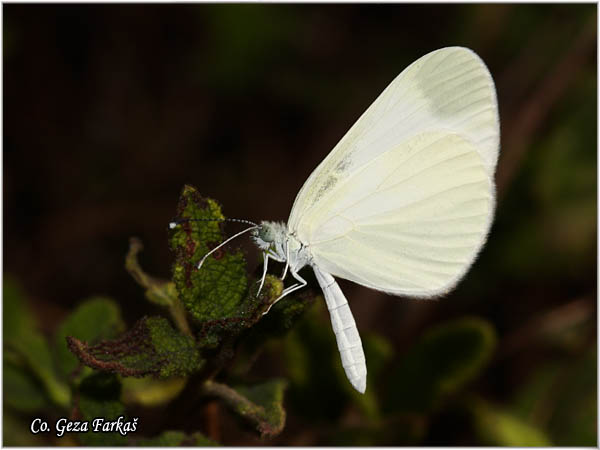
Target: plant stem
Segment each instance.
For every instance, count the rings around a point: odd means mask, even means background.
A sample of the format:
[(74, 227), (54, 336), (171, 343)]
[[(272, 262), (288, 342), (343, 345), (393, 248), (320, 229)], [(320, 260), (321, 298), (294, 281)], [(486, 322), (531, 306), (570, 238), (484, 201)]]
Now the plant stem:
[(138, 238), (132, 237), (130, 240), (130, 245), (129, 250), (126, 256), (125, 265), (126, 269), (136, 281), (140, 285), (146, 289), (146, 297), (152, 302), (162, 306), (167, 307), (176, 325), (181, 332), (189, 336), (193, 336), (193, 334), (187, 320), (185, 308), (177, 296), (177, 292), (173, 284), (165, 280), (161, 280), (150, 276), (143, 271), (138, 261), (137, 255), (143, 248), (143, 244)]
[(202, 392), (206, 395), (212, 395), (220, 398), (235, 411), (241, 415), (249, 419), (259, 426), (264, 420), (265, 411), (264, 408), (252, 402), (240, 394), (235, 390), (226, 385), (210, 380), (206, 380), (202, 386)]

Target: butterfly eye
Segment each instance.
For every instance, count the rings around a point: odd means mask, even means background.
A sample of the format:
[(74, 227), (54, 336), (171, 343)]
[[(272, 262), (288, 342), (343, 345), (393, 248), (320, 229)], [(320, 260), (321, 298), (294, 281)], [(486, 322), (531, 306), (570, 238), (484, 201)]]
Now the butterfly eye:
[(266, 242), (272, 242), (273, 240), (273, 234), (271, 229), (265, 226), (261, 226), (258, 230), (258, 237), (261, 239)]

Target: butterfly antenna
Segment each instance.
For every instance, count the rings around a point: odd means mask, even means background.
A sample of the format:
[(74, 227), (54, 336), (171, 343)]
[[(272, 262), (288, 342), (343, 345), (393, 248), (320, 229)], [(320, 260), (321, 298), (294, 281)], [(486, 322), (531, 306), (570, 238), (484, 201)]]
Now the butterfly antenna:
[(169, 224), (170, 229), (174, 228), (178, 225), (190, 221), (228, 221), (242, 223), (251, 224), (252, 226), (242, 231), (237, 233), (229, 238), (207, 253), (203, 256), (198, 265), (199, 270), (208, 256), (215, 252), (229, 242), (239, 236), (249, 231), (260, 228), (260, 225), (248, 220), (242, 219), (177, 219)]
[(245, 233), (254, 229), (260, 228), (260, 226), (259, 225), (255, 225), (244, 230), (232, 236), (223, 242), (203, 256), (198, 265), (198, 269), (200, 269), (207, 257), (229, 242), (230, 241), (239, 236)]
[(215, 218), (201, 219), (184, 218), (182, 219), (177, 219), (169, 223), (169, 228), (172, 229), (183, 223), (193, 221), (220, 221), (218, 222), (229, 221), (234, 222), (243, 223), (255, 226), (259, 226), (259, 225), (251, 221), (243, 219), (228, 218), (226, 219)]

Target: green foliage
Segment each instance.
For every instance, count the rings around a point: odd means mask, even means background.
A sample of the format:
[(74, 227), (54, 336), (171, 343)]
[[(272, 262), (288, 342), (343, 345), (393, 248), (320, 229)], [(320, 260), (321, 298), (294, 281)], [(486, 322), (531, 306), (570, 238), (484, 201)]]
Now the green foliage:
[[(6, 382), (16, 382), (22, 387), (28, 386), (32, 389), (36, 382), (42, 385), (48, 398), (55, 404), (62, 408), (67, 408), (70, 402), (70, 393), (66, 383), (58, 377), (47, 340), (38, 330), (33, 317), (26, 303), (25, 297), (19, 286), (8, 277), (4, 280), (3, 293), (4, 314), (3, 318), (4, 334), (4, 362), (9, 358), (13, 365), (12, 377), (6, 380), (4, 386), (5, 391), (8, 386)], [(17, 382), (16, 378), (21, 378)], [(35, 383), (31, 376), (36, 380)]]
[(552, 445), (549, 439), (543, 431), (531, 425), (509, 413), (496, 408), (483, 400), (477, 399), (473, 399), (470, 404), (475, 429), (482, 442), (486, 445), (499, 446), (548, 446)]
[(126, 404), (135, 404), (153, 407), (165, 404), (177, 397), (185, 387), (188, 379), (184, 377), (174, 377), (167, 379), (157, 379), (151, 376), (141, 378), (137, 378), (127, 377), (122, 379), (123, 392), (122, 399)]
[[(205, 219), (224, 219), (219, 206), (214, 200), (203, 198), (193, 187), (186, 185), (183, 190), (179, 202), (177, 212), (180, 223), (171, 233), (170, 244), (176, 255), (176, 259), (173, 269), (173, 279), (178, 293), (187, 311), (197, 325), (199, 346), (208, 349), (216, 349), (226, 337), (230, 341), (262, 319), (263, 313), (280, 294), (283, 288), (282, 282), (274, 277), (267, 277), (261, 295), (256, 297), (256, 284), (248, 285), (245, 260), (241, 251), (232, 251), (222, 248), (206, 258), (201, 268), (197, 268), (199, 261), (213, 248), (225, 239), (221, 229), (222, 223)], [(288, 307), (282, 314), (287, 318), (284, 327), (288, 324), (292, 316), (300, 314), (303, 309), (302, 305), (287, 303)], [(201, 219), (205, 221), (186, 221), (186, 219)]]
[(279, 379), (268, 381), (264, 383), (249, 387), (239, 386), (235, 389), (257, 407), (242, 407), (238, 408), (238, 413), (243, 416), (253, 416), (253, 420), (257, 423), (257, 427), (262, 436), (273, 436), (278, 434), (283, 430), (286, 415), (283, 406), (283, 399), (284, 391), (287, 385), (287, 381)]
[[(232, 372), (242, 376), (251, 368), (254, 361), (270, 342), (277, 341), (290, 331), (304, 316), (305, 312), (314, 304), (316, 293), (310, 288), (306, 288), (297, 293), (287, 296), (275, 304), (270, 310), (268, 314), (259, 316), (258, 321), (242, 336), (241, 343)], [(269, 300), (263, 301), (266, 305), (280, 295), (283, 288), (283, 283), (277, 276), (267, 275), (262, 295)]]
[(39, 410), (48, 406), (49, 402), (42, 385), (32, 374), (21, 367), (15, 365), (9, 361), (5, 361), (3, 365), (3, 386), (4, 404), (9, 407), (17, 411), (27, 412), (31, 412)]
[[(57, 329), (52, 353), (44, 336), (40, 334), (16, 284), (5, 283), (6, 312), (15, 320), (5, 321), (4, 385), (6, 404), (14, 411), (33, 413), (57, 404), (82, 420), (126, 418), (126, 407), (161, 407), (176, 399), (185, 391), (219, 399), (266, 438), (280, 434), (285, 424), (284, 393), (289, 385), (288, 404), (307, 421), (325, 424), (322, 441), (330, 445), (415, 445), (423, 443), (441, 411), (463, 411), (480, 440), (487, 445), (546, 445), (550, 442), (592, 444), (595, 438), (596, 405), (587, 394), (595, 388), (595, 351), (566, 375), (554, 368), (539, 377), (508, 406), (496, 407), (475, 395), (459, 396), (483, 370), (494, 352), (496, 335), (492, 325), (481, 318), (461, 318), (426, 330), (421, 338), (402, 356), (396, 359), (391, 343), (375, 333), (361, 333), (368, 366), (368, 387), (365, 395), (357, 393), (347, 381), (324, 302), (310, 287), (273, 305), (285, 286), (277, 276), (268, 275), (260, 296), (255, 296), (256, 280), (246, 276), (246, 266), (242, 253), (223, 250), (208, 258), (200, 271), (196, 268), (200, 258), (225, 236), (216, 222), (183, 222), (170, 234), (170, 243), (177, 256), (172, 281), (152, 277), (143, 271), (137, 259), (142, 243), (132, 239), (125, 267), (145, 290), (146, 298), (171, 316), (174, 326), (163, 316), (143, 317), (126, 332), (118, 304), (107, 298), (97, 297), (84, 301)], [(106, 433), (84, 433), (70, 438), (87, 445), (187, 446), (216, 444), (201, 433), (167, 430), (152, 438)], [(289, 380), (273, 379), (247, 386), (244, 379), (262, 349), (281, 347)], [(201, 197), (191, 186), (184, 187), (177, 212), (180, 218), (224, 218), (216, 202)], [(569, 379), (569, 388), (560, 389), (557, 407), (542, 421), (535, 415), (550, 393), (555, 393), (557, 380)], [(564, 334), (570, 344), (554, 346), (557, 350), (572, 351), (586, 342), (579, 331), (587, 322), (580, 320)], [(334, 429), (328, 424), (349, 417)], [(556, 337), (550, 328), (539, 335)], [(314, 284), (309, 270), (303, 275)], [(231, 384), (213, 381), (218, 377)], [(17, 421), (10, 415), (4, 420)]]
[[(107, 421), (116, 420), (121, 416), (125, 416), (125, 409), (123, 405), (120, 401), (121, 389), (121, 385), (117, 377), (113, 374), (101, 373), (95, 373), (83, 379), (79, 387), (79, 396), (77, 405), (82, 418), (90, 423), (90, 427), (94, 418), (103, 418)], [(125, 445), (126, 441), (126, 437), (117, 432), (101, 433), (103, 432), (89, 432), (82, 433), (78, 436), (85, 445), (96, 446), (108, 446)]]
[(7, 409), (4, 409), (2, 416), (2, 443), (4, 447), (23, 447), (42, 446), (46, 445), (44, 440), (44, 436), (40, 434), (35, 435), (30, 432), (30, 423), (27, 422)]
[(286, 414), (283, 405), (283, 394), (288, 382), (280, 379), (274, 379), (254, 386), (239, 386), (235, 388), (209, 380), (204, 383), (203, 389), (206, 394), (218, 396), (236, 413), (254, 424), (263, 437), (269, 437), (280, 433), (284, 427)]
[(79, 361), (69, 350), (66, 344), (66, 336), (73, 336), (80, 340), (93, 344), (103, 340), (114, 338), (125, 329), (119, 306), (111, 299), (103, 297), (96, 297), (84, 301), (63, 321), (56, 334), (54, 344), (54, 349), (59, 369), (63, 376), (67, 377), (78, 367)]
[(24, 336), (30, 331), (36, 329), (36, 324), (31, 312), (27, 304), (26, 298), (21, 288), (13, 278), (9, 276), (5, 276), (3, 280), (3, 328), (4, 342), (11, 341), (16, 341), (20, 337)]
[[(192, 318), (199, 323), (242, 314), (243, 304), (247, 289), (247, 280), (244, 256), (240, 251), (230, 251), (225, 248), (220, 249), (205, 260), (201, 270), (196, 269), (202, 257), (225, 239), (219, 222), (213, 221), (184, 222), (173, 230), (170, 239), (170, 244), (177, 257), (173, 269), (173, 278), (179, 296)], [(202, 198), (193, 187), (185, 185), (176, 211), (179, 219), (223, 219), (224, 217), (218, 204), (214, 200)]]
[[(348, 403), (348, 389), (339, 381), (343, 373), (335, 339), (324, 304), (324, 300), (320, 297), (316, 302), (315, 306), (307, 312), (305, 320), (301, 321), (287, 336), (284, 343), (283, 354), (287, 375), (291, 382), (289, 393), (289, 400), (294, 409), (312, 422), (329, 422), (338, 416)], [(314, 407), (314, 398), (319, 398), (319, 408)]]
[(80, 361), (90, 367), (100, 370), (115, 372), (125, 376), (132, 376), (139, 377), (149, 375), (162, 378), (188, 375), (199, 370), (204, 362), (200, 355), (199, 350), (193, 338), (182, 334), (174, 329), (167, 320), (161, 317), (144, 317), (138, 321), (133, 328), (115, 340), (109, 341), (103, 341), (95, 345), (90, 345), (73, 337), (67, 338), (70, 350), (78, 357)]
[[(258, 336), (263, 341), (270, 337), (274, 338), (283, 336), (296, 325), (298, 321), (312, 305), (315, 299), (316, 293), (309, 288), (307, 288), (294, 295), (287, 296), (273, 305), (268, 314), (262, 317), (260, 321), (252, 329), (252, 333)], [(264, 297), (268, 299), (273, 299), (278, 298), (283, 289), (283, 283), (278, 277), (271, 275), (267, 275), (264, 288)]]
[(159, 317), (153, 317), (146, 320), (146, 326), (150, 333), (150, 337), (156, 356), (151, 358), (163, 362), (160, 368), (159, 376), (163, 378), (188, 375), (200, 369), (203, 363), (195, 342), (191, 337), (183, 335), (174, 330), (166, 319)]
[[(237, 341), (244, 337), (245, 349), (250, 354), (260, 349), (266, 340), (281, 336), (293, 326), (314, 298), (310, 290), (297, 297), (290, 297), (275, 305), (268, 316), (262, 316), (283, 290), (283, 282), (275, 276), (267, 276), (260, 297), (250, 293), (256, 290), (255, 282), (248, 288), (244, 258), (240, 252), (221, 251), (208, 258), (200, 271), (196, 267), (201, 257), (224, 238), (218, 223), (211, 221), (200, 222), (183, 220), (171, 233), (170, 242), (176, 256), (172, 282), (153, 277), (143, 272), (137, 257), (143, 246), (139, 240), (132, 238), (126, 261), (126, 269), (146, 291), (147, 300), (167, 309), (177, 326), (177, 330), (163, 317), (143, 317), (128, 331), (115, 338), (115, 332), (123, 329), (117, 306), (101, 298), (84, 304), (63, 324), (57, 336), (57, 343), (65, 336), (69, 349), (82, 363), (90, 368), (127, 377), (144, 377), (136, 380), (127, 378), (116, 388), (109, 378), (103, 379), (82, 371), (81, 392), (85, 394), (78, 405), (89, 413), (100, 410), (113, 415), (125, 410), (120, 398), (128, 404), (155, 406), (171, 401), (186, 386), (189, 375), (199, 372), (208, 358), (210, 365), (204, 372), (210, 375), (202, 384), (205, 395), (218, 396), (238, 414), (253, 423), (262, 436), (273, 436), (282, 431), (284, 424), (283, 394), (287, 381), (273, 380), (253, 386), (235, 389), (211, 380), (232, 356)], [(185, 186), (178, 205), (178, 219), (223, 218), (216, 202), (201, 197), (193, 187)], [(179, 445), (212, 443), (198, 433), (187, 435), (178, 431), (170, 431), (152, 439), (138, 441), (146, 445)], [(99, 380), (115, 387), (105, 403), (98, 403), (99, 397), (90, 394)], [(78, 364), (62, 356), (65, 375), (71, 372)], [(92, 323), (94, 317), (102, 317), (98, 323)], [(188, 314), (193, 319), (191, 327), (187, 320)], [(246, 356), (248, 368), (253, 359)]]
[(473, 318), (463, 318), (438, 326), (427, 331), (402, 360), (392, 376), (394, 383), (390, 388), (387, 400), (387, 410), (397, 410), (415, 413), (426, 413), (435, 410), (445, 398), (459, 391), (463, 386), (476, 377), (490, 359), (495, 346), (496, 338), (493, 327), (483, 319)]
[(216, 443), (198, 432), (188, 435), (181, 431), (165, 431), (154, 438), (138, 440), (135, 445), (142, 447), (182, 446), (190, 447), (188, 446), (216, 446)]

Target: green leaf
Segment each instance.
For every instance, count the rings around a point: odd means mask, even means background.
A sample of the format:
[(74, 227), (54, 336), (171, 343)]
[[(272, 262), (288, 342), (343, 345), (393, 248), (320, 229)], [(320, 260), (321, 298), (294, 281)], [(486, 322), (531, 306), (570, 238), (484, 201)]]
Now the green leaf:
[(3, 447), (31, 447), (35, 446), (39, 447), (44, 446), (49, 446), (50, 442), (46, 439), (50, 438), (47, 433), (32, 434), (30, 430), (30, 425), (33, 418), (27, 418), (30, 419), (26, 421), (19, 417), (9, 410), (4, 409), (2, 416), (2, 443)]
[(477, 399), (470, 401), (470, 407), (476, 432), (484, 445), (501, 446), (551, 446), (552, 444), (543, 431), (512, 415), (507, 412), (499, 410), (482, 400)]
[(234, 388), (209, 380), (204, 383), (203, 388), (204, 394), (220, 397), (236, 413), (254, 424), (263, 437), (271, 437), (280, 433), (284, 428), (286, 415), (283, 406), (284, 391), (287, 385), (287, 380), (275, 379), (253, 386), (238, 386)]
[(446, 397), (457, 392), (467, 383), (476, 377), (489, 361), (492, 355), (496, 340), (494, 329), (486, 320), (475, 318), (463, 318), (429, 329), (409, 351), (391, 377), (392, 382), (387, 400), (386, 409), (390, 411), (402, 411), (418, 413), (425, 413), (436, 409)]
[(122, 380), (123, 390), (122, 400), (129, 405), (129, 403), (152, 407), (161, 405), (170, 401), (180, 394), (187, 382), (187, 378), (179, 378), (175, 377), (164, 380), (154, 378), (150, 376), (142, 378), (137, 378), (127, 377)]
[(165, 318), (159, 317), (144, 317), (137, 322), (132, 329), (117, 339), (110, 341), (104, 341), (95, 345), (90, 345), (73, 337), (67, 338), (70, 350), (86, 365), (98, 370), (113, 372), (126, 376), (140, 377), (150, 375), (160, 378), (183, 376), (193, 373), (199, 370), (204, 362), (201, 357), (194, 339), (175, 330)]
[(37, 328), (36, 323), (28, 306), (26, 296), (21, 287), (12, 276), (6, 275), (3, 281), (3, 329), (4, 341), (12, 339), (17, 339), (25, 335), (31, 330)]
[(3, 286), (4, 310), (3, 325), (5, 358), (10, 355), (13, 363), (29, 370), (44, 387), (50, 399), (57, 405), (63, 408), (68, 408), (70, 401), (70, 391), (67, 385), (57, 376), (47, 340), (38, 330), (32, 315), (26, 304), (25, 295), (16, 283), (7, 277)]
[[(173, 280), (183, 304), (192, 317), (199, 323), (238, 315), (246, 296), (247, 288), (246, 263), (241, 251), (230, 251), (225, 246), (207, 258), (201, 269), (196, 269), (201, 258), (225, 239), (221, 227), (222, 223), (215, 221), (197, 221), (193, 222), (184, 222), (173, 229), (169, 242), (176, 255), (176, 261), (173, 268)], [(178, 219), (224, 219), (220, 206), (214, 200), (203, 198), (193, 187), (186, 185), (181, 194), (177, 210)]]
[[(306, 311), (312, 306), (317, 295), (313, 289), (307, 288), (285, 297), (274, 305), (267, 314), (259, 317), (259, 321), (249, 329), (241, 341), (241, 345), (236, 355), (235, 366), (230, 370), (238, 376), (242, 376), (248, 372), (260, 353), (268, 343), (280, 338), (290, 331), (303, 316)], [(277, 276), (267, 275), (265, 285), (263, 289), (267, 305), (279, 296), (283, 288), (283, 283)]]
[(18, 367), (9, 362), (5, 361), (3, 367), (3, 384), (4, 404), (18, 411), (29, 412), (37, 411), (49, 405), (48, 399), (41, 383), (29, 372), (22, 367)]
[[(294, 411), (305, 419), (312, 422), (330, 422), (337, 419), (348, 404), (349, 398), (348, 389), (342, 384), (340, 376), (344, 378), (344, 383), (349, 383), (343, 374), (338, 348), (328, 315), (323, 298), (319, 296), (314, 306), (305, 314), (303, 318), (290, 332), (285, 338), (283, 355), (288, 377), (291, 381), (288, 399)], [(315, 407), (315, 399), (319, 399), (319, 407)]]
[[(256, 295), (257, 285), (253, 282), (249, 290), (245, 260), (241, 251), (231, 251), (223, 247), (206, 258), (201, 268), (197, 268), (199, 261), (213, 249), (226, 239), (222, 230), (224, 217), (219, 206), (214, 200), (203, 198), (193, 187), (186, 185), (180, 197), (177, 211), (179, 224), (173, 229), (170, 238), (170, 245), (176, 254), (176, 260), (173, 270), (173, 278), (179, 297), (199, 328), (198, 341), (200, 348), (215, 349), (227, 338), (230, 342), (241, 333), (263, 319), (263, 313), (281, 293), (284, 284), (275, 277), (268, 275), (260, 295)], [(290, 308), (285, 309), (283, 327), (289, 327), (293, 317), (298, 315), (303, 306), (296, 305), (295, 311)], [(283, 311), (278, 307), (276, 311)]]
[(124, 331), (125, 327), (121, 314), (119, 306), (111, 299), (103, 297), (94, 297), (83, 302), (61, 324), (55, 336), (55, 353), (59, 368), (63, 376), (68, 377), (77, 367), (80, 361), (68, 350), (66, 336), (73, 336), (80, 340), (93, 344), (98, 343), (99, 341), (113, 338)]
[[(252, 328), (252, 335), (256, 335), (256, 338), (261, 341), (270, 338), (276, 338), (284, 336), (289, 330), (293, 328), (303, 315), (313, 304), (318, 294), (313, 290), (309, 288), (305, 288), (295, 293), (285, 297), (272, 306), (268, 313)], [(283, 289), (283, 283), (277, 276), (267, 275), (264, 289), (273, 289), (272, 293), (266, 292), (266, 297), (270, 299), (277, 299)]]
[[(263, 313), (273, 301), (279, 297), (283, 289), (283, 282), (275, 276), (267, 275), (264, 286), (259, 297), (250, 296), (241, 306), (239, 310), (224, 318), (206, 321), (200, 324), (200, 329), (198, 333), (198, 342), (200, 347), (207, 348), (216, 348), (226, 338), (232, 339), (236, 337), (246, 330), (253, 327), (259, 321), (269, 320), (270, 313), (264, 317)], [(279, 306), (276, 304), (273, 309)]]
[(126, 437), (117, 432), (92, 432), (92, 421), (97, 418), (102, 418), (108, 421), (112, 421), (116, 420), (121, 416), (125, 417), (125, 409), (123, 404), (119, 400), (121, 393), (121, 386), (117, 377), (113, 374), (95, 373), (83, 379), (79, 387), (79, 395), (77, 407), (82, 418), (90, 423), (90, 432), (79, 434), (79, 438), (83, 444), (91, 446), (114, 446), (126, 444)]
[(165, 431), (155, 437), (141, 440), (136, 442), (136, 446), (149, 447), (180, 446), (216, 446), (218, 444), (205, 436), (198, 432), (188, 435), (181, 431)]
[(285, 424), (286, 413), (283, 407), (283, 403), (284, 391), (287, 385), (287, 381), (279, 379), (275, 379), (250, 387), (238, 386), (236, 390), (260, 408), (257, 414), (257, 411), (242, 410), (238, 411), (241, 415), (256, 413), (255, 419), (258, 425), (257, 427), (263, 436), (273, 436), (278, 434), (282, 431)]

